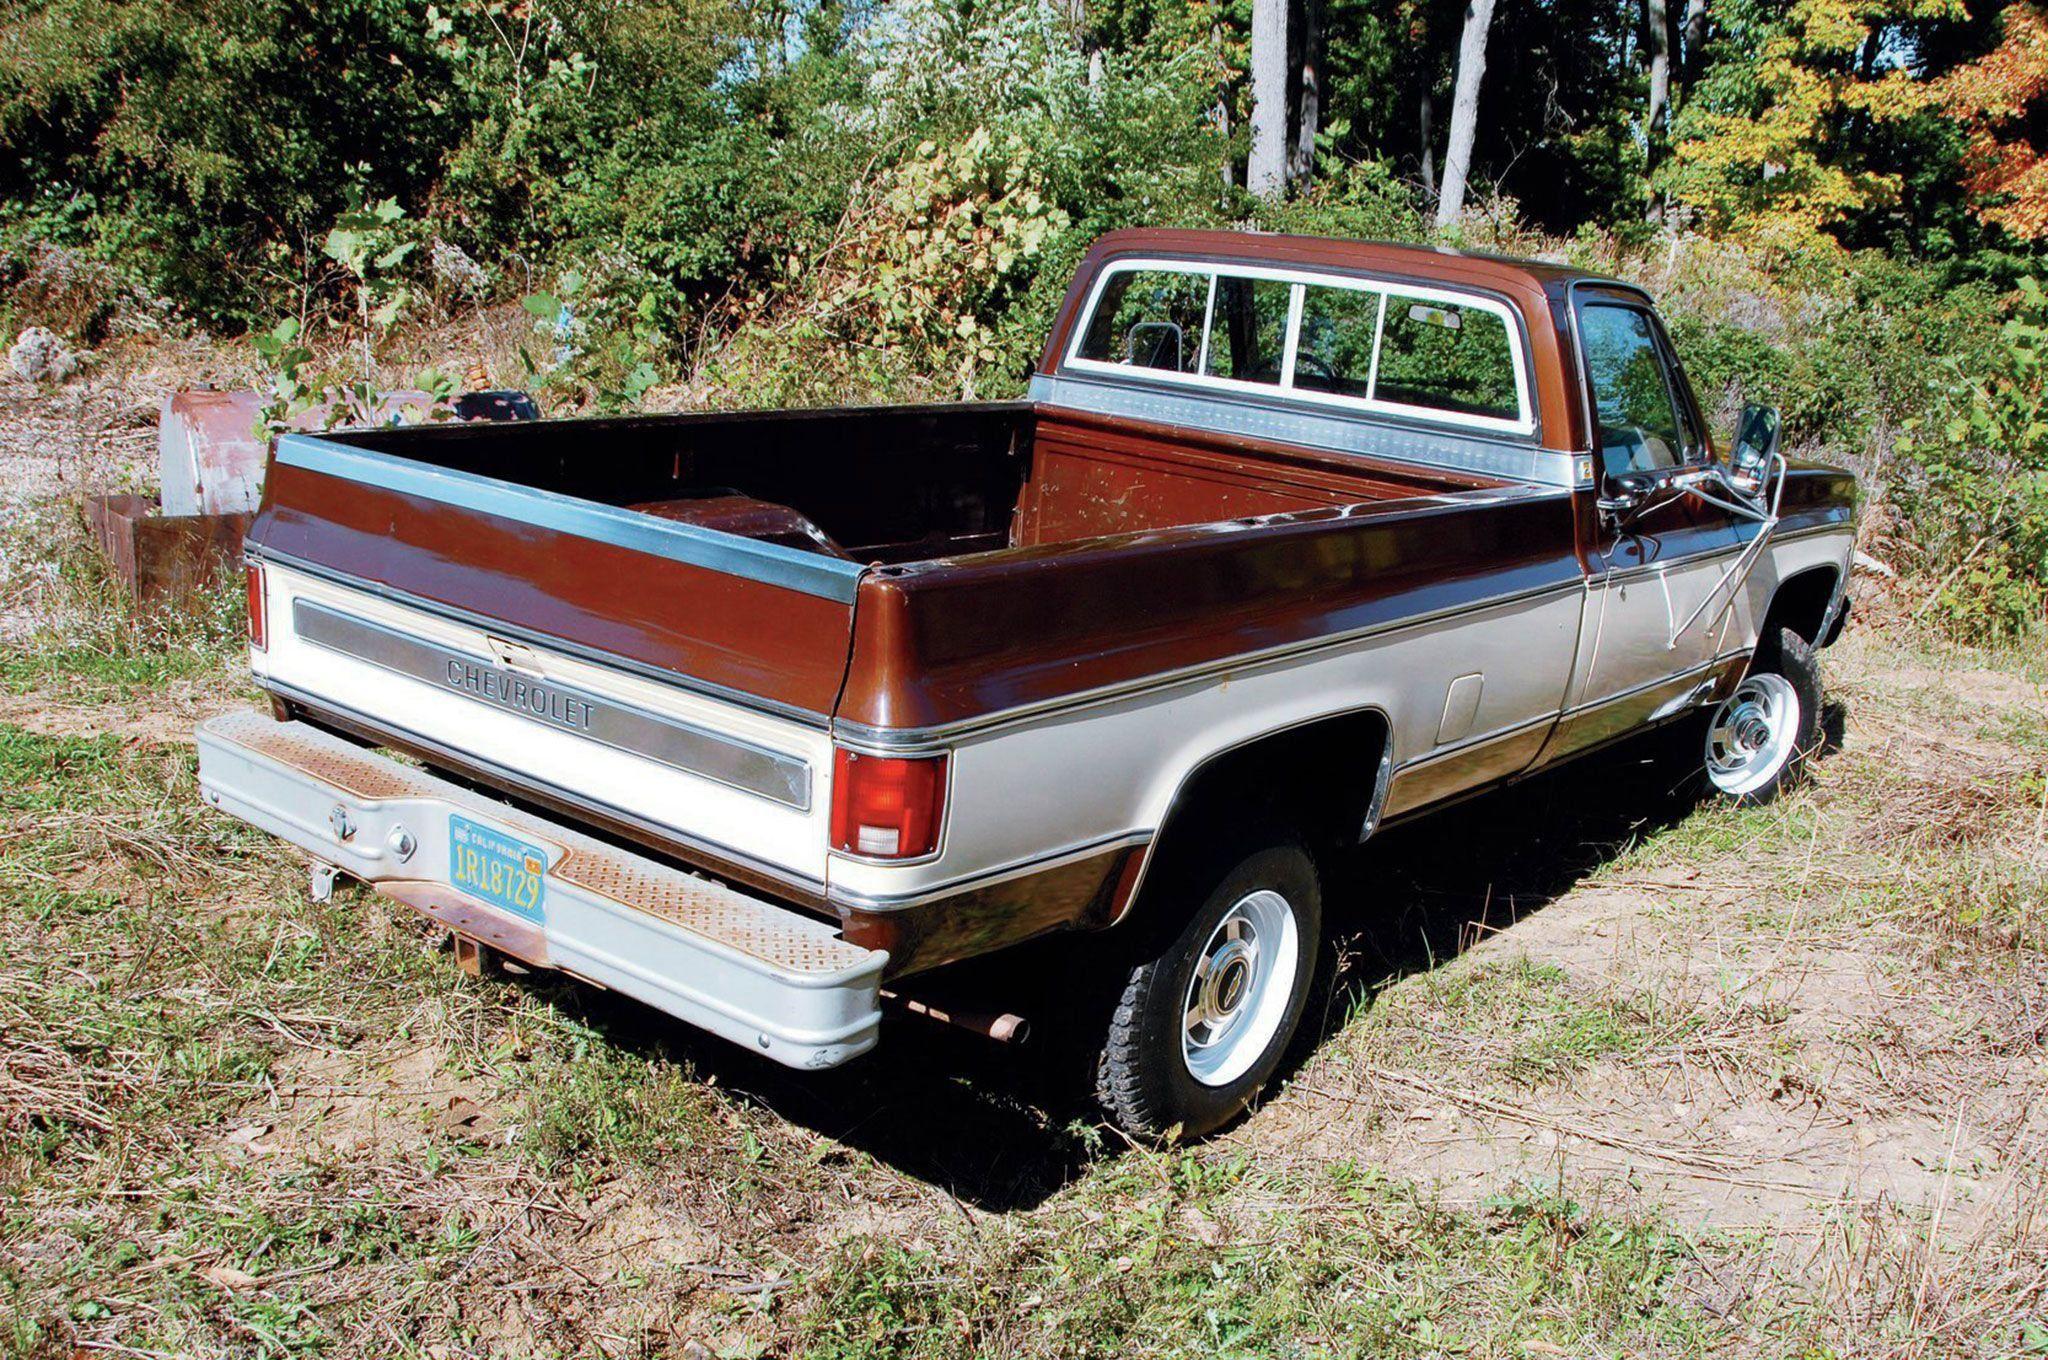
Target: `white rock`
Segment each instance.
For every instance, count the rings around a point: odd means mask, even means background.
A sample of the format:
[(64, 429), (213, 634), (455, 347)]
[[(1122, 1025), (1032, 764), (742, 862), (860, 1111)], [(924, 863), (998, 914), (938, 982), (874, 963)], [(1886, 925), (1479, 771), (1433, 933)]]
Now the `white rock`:
[(8, 351), (8, 367), (19, 377), (32, 381), (62, 381), (76, 371), (78, 357), (57, 334), (44, 327), (32, 326), (23, 330)]

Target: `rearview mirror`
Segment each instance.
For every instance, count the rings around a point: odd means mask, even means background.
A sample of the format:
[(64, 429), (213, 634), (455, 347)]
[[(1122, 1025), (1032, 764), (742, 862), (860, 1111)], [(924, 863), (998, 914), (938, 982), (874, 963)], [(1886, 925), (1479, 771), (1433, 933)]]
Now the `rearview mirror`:
[(1751, 404), (1744, 407), (1730, 459), (1730, 474), (1738, 487), (1752, 494), (1762, 483), (1767, 470), (1778, 452), (1782, 422), (1777, 408)]

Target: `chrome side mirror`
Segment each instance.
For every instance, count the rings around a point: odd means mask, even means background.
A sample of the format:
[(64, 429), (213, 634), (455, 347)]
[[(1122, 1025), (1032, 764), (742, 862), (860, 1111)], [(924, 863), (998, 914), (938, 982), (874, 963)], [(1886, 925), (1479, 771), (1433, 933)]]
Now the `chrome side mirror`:
[(1751, 403), (1744, 408), (1730, 457), (1730, 478), (1735, 488), (1753, 497), (1762, 485), (1769, 467), (1777, 455), (1782, 429), (1781, 413), (1775, 408)]

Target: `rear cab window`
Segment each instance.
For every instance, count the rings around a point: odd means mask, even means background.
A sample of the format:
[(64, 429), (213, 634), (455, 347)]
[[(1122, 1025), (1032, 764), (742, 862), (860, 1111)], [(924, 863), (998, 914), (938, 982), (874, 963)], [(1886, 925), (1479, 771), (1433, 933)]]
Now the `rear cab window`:
[(1494, 298), (1436, 287), (1225, 264), (1118, 261), (1104, 270), (1064, 366), (1076, 370), (1147, 370), (1145, 376), (1202, 387), (1274, 392), (1319, 405), (1345, 406), (1439, 423), (1518, 434), (1535, 429), (1522, 335), (1506, 303)]

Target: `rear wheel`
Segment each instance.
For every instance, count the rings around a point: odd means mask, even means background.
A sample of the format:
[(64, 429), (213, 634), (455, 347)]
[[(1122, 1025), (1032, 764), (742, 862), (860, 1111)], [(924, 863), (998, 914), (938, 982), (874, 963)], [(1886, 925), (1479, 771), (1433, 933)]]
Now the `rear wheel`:
[(1715, 713), (1708, 726), (1704, 752), (1707, 778), (1719, 792), (1742, 803), (1765, 803), (1798, 777), (1805, 761), (1819, 745), (1821, 726), (1821, 691), (1817, 656), (1803, 637), (1789, 629), (1779, 629), (1768, 650)]
[[(1134, 1136), (1157, 1140), (1176, 1129), (1189, 1138), (1211, 1133), (1247, 1107), (1279, 1066), (1297, 1029), (1313, 983), (1320, 942), (1320, 888), (1312, 859), (1293, 841), (1274, 841), (1225, 862), (1223, 873), (1208, 875), (1208, 890), (1200, 906), (1177, 932), (1160, 936), (1126, 977), (1098, 1064), (1098, 1099), (1118, 1125)], [(1201, 875), (1180, 878), (1190, 891), (1201, 891)]]

